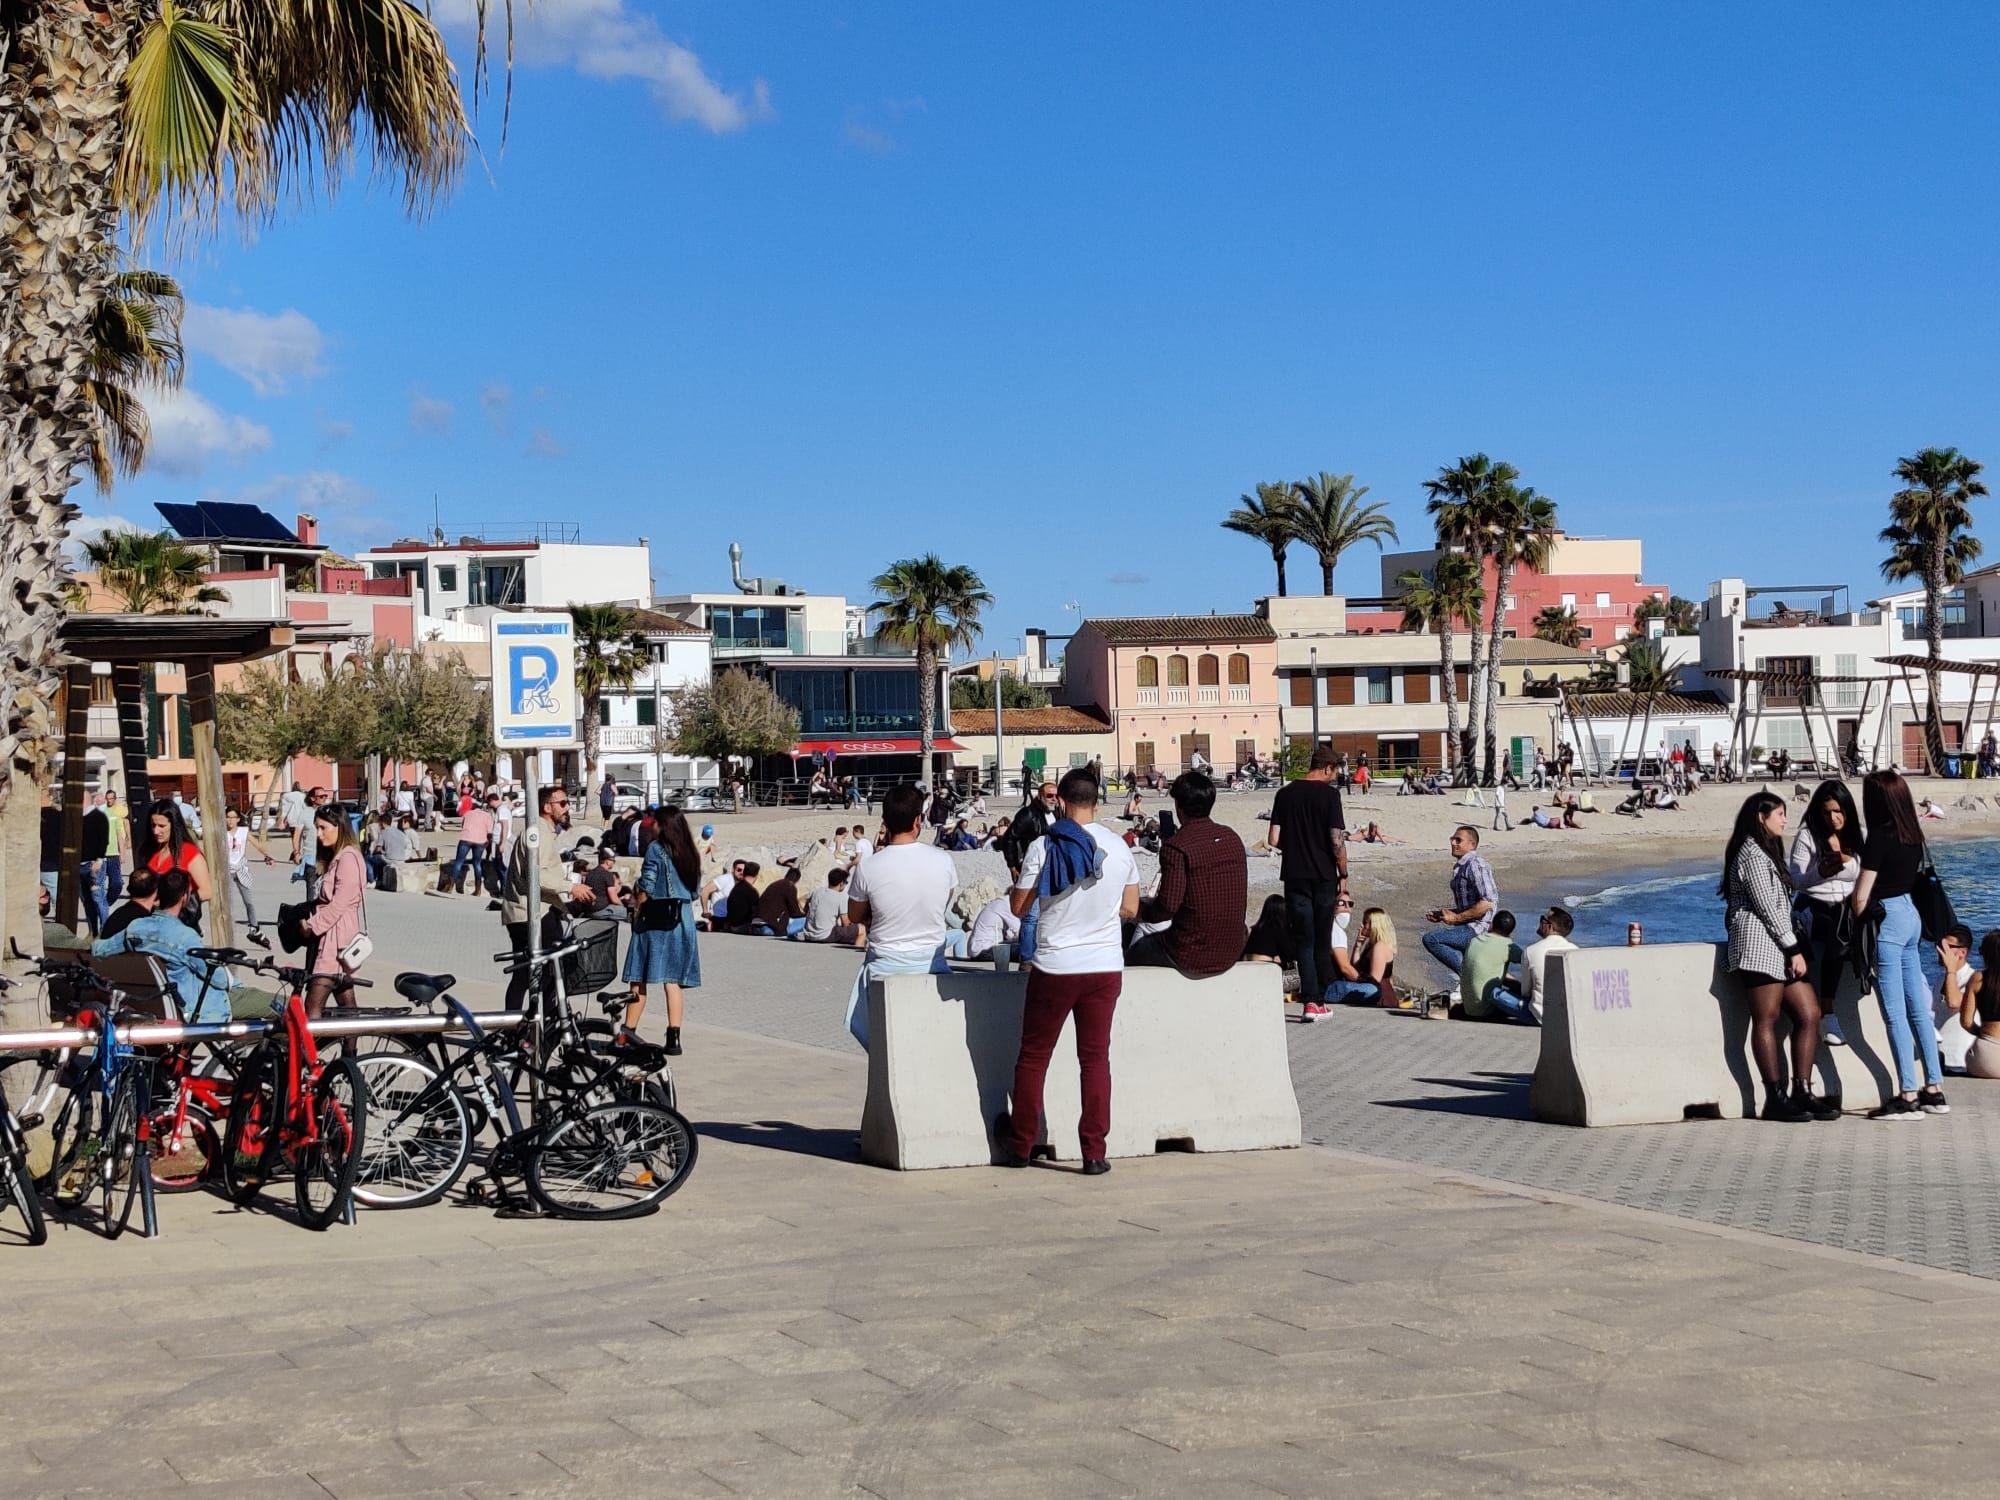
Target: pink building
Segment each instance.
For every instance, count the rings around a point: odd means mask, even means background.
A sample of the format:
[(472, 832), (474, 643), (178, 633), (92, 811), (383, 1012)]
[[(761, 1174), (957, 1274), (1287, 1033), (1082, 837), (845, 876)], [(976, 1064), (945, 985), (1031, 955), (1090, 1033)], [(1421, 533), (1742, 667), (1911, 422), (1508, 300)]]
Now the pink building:
[(1208, 615), (1086, 620), (1067, 645), (1062, 702), (1095, 710), (1110, 721), (1113, 750), (1107, 768), (1176, 774), (1196, 752), (1225, 772), (1254, 757), (1269, 759), (1281, 750), (1281, 725), (1276, 676), (1277, 640), (1270, 622), (1257, 615)]
[[(1668, 597), (1666, 587), (1643, 582), (1642, 543), (1637, 539), (1577, 538), (1561, 534), (1556, 540), (1546, 573), (1519, 567), (1512, 577), (1502, 618), (1504, 633), (1525, 638), (1533, 635), (1535, 617), (1546, 607), (1570, 608), (1576, 613), (1586, 647), (1607, 647), (1631, 633), (1633, 610), (1646, 599)], [(1381, 561), (1383, 599), (1348, 601), (1347, 629), (1362, 633), (1391, 633), (1403, 628), (1397, 580), (1405, 571), (1424, 571), (1434, 566), (1442, 551), (1434, 549), (1385, 555)], [(1497, 569), (1489, 559), (1483, 575), (1489, 604), (1497, 584)]]

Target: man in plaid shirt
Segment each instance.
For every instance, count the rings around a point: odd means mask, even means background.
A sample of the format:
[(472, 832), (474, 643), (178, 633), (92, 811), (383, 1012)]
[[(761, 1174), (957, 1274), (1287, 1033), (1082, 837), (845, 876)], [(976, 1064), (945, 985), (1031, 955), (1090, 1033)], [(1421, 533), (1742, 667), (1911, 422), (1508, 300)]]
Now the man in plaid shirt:
[(1213, 780), (1201, 771), (1187, 771), (1173, 782), (1169, 791), (1182, 826), (1160, 849), (1158, 891), (1140, 903), (1140, 922), (1171, 924), (1141, 937), (1127, 950), (1127, 967), (1172, 966), (1191, 979), (1223, 974), (1241, 958), (1247, 938), (1247, 854), (1238, 834), (1210, 818), (1216, 795)]
[(1453, 907), (1430, 910), (1426, 919), (1437, 925), (1424, 935), (1423, 945), (1433, 958), (1457, 975), (1462, 969), (1466, 951), (1473, 939), (1487, 931), (1499, 906), (1499, 891), (1490, 863), (1479, 851), (1480, 832), (1466, 824), (1455, 829), (1449, 845), (1456, 861), (1450, 879)]

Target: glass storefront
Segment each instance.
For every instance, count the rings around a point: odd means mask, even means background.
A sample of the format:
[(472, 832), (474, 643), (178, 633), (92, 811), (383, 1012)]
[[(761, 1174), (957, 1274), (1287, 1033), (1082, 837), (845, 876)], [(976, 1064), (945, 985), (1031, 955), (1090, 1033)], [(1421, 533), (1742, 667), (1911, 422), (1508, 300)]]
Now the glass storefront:
[(843, 735), (891, 736), (919, 734), (918, 677), (913, 665), (898, 669), (776, 668), (771, 675), (778, 697), (799, 713), (801, 738)]

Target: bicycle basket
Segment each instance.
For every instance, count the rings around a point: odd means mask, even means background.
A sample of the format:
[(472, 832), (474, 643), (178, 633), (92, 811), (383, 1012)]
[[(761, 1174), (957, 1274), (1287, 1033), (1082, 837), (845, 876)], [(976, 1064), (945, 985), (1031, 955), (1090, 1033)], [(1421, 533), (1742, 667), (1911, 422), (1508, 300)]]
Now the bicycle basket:
[(564, 991), (571, 996), (590, 994), (612, 985), (618, 978), (617, 937), (620, 924), (609, 920), (597, 919), (576, 922), (569, 939), (582, 942), (581, 948), (561, 961)]

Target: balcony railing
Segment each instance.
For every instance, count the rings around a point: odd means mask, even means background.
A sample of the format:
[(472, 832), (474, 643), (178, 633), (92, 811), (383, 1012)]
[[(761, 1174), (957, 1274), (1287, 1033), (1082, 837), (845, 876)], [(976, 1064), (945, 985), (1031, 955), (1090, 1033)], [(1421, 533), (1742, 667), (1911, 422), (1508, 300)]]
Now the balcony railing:
[(1145, 707), (1157, 706), (1160, 700), (1159, 689), (1155, 687), (1141, 687), (1136, 690), (1136, 702), (1138, 706)]
[(1213, 685), (1202, 685), (1197, 690), (1196, 702), (1203, 705), (1214, 705), (1220, 702), (1220, 688)]
[(1247, 685), (1230, 685), (1229, 690), (1229, 702), (1233, 704), (1248, 704), (1251, 700), (1251, 688)]
[(1169, 706), (1186, 706), (1189, 702), (1189, 689), (1185, 686), (1170, 686), (1167, 690), (1166, 701)]

